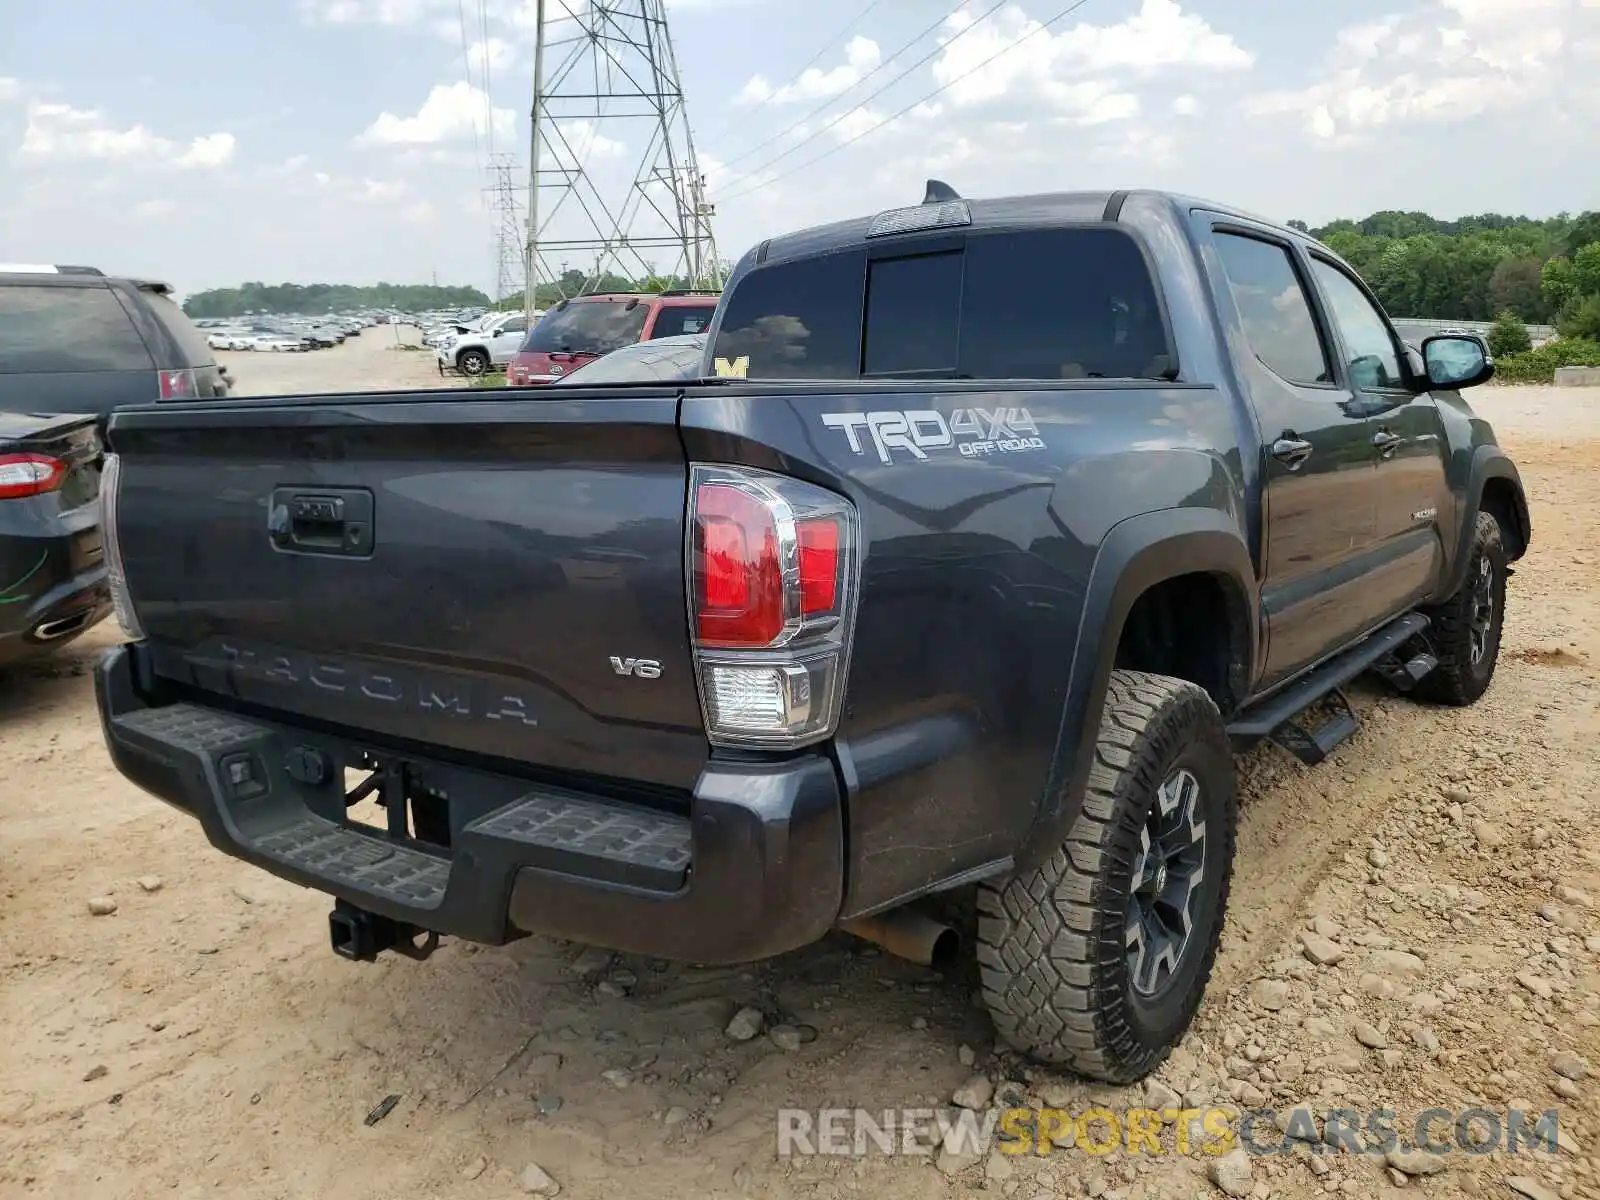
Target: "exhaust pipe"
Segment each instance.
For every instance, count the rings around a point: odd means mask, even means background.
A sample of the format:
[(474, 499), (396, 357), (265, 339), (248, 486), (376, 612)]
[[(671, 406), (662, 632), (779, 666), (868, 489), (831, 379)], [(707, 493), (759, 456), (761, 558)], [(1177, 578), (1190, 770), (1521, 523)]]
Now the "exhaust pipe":
[(42, 622), (33, 629), (32, 636), (39, 641), (53, 641), (70, 635), (81, 630), (87, 622), (91, 613), (86, 610), (67, 617)]
[(954, 960), (960, 948), (960, 937), (955, 929), (913, 908), (903, 907), (885, 913), (841, 922), (840, 929), (879, 946), (894, 956), (925, 966), (940, 968)]

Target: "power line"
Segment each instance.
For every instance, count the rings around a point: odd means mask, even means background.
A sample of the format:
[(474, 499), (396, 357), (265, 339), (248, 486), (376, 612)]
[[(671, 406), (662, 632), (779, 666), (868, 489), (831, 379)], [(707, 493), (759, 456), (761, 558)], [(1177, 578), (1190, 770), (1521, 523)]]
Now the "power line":
[(494, 155), (494, 109), (492, 97), (491, 68), (490, 62), (491, 54), (488, 31), (489, 27), (485, 0), (478, 0), (478, 11), (482, 59), (481, 72), (483, 86), (487, 145), (490, 156)]
[(805, 146), (813, 142), (845, 120), (853, 112), (860, 111), (864, 106), (933, 58), (990, 17), (1011, 0), (998, 0), (975, 20), (945, 42), (936, 46), (870, 94), (836, 116), (832, 120), (755, 168), (730, 181), (735, 186), (759, 174)]
[[(723, 164), (724, 168), (745, 160), (764, 148), (782, 139), (871, 79), (919, 42), (936, 31), (965, 6), (966, 0), (962, 1), (927, 27), (902, 44), (896, 51), (881, 61), (871, 70), (840, 93), (830, 97), (773, 135), (735, 156)], [(913, 70), (935, 54), (943, 47), (937, 47), (934, 51), (907, 70)], [(1002, 5), (997, 4), (983, 15), (986, 17)], [(904, 77), (904, 72), (890, 81), (890, 85)], [(747, 178), (757, 172), (746, 172), (742, 178)]]
[[(469, 87), (473, 86), (470, 40), (467, 27), (464, 0), (457, 0), (458, 20), (463, 57), (463, 68), (466, 81)], [(481, 160), (482, 154), (477, 119), (473, 118), (472, 125), (474, 144), (474, 160)]]
[[(811, 58), (791, 75), (791, 84), (795, 83), (822, 58), (824, 54), (855, 29), (881, 4), (883, 0), (872, 0), (863, 11), (858, 14), (813, 54)], [(773, 88), (748, 112), (741, 114), (741, 119), (747, 118), (769, 104), (782, 88)], [(734, 122), (727, 120), (722, 123), (709, 140), (715, 140), (728, 130)]]
[(760, 183), (722, 198), (723, 203), (749, 195), (811, 166), (845, 149), (917, 108), (1021, 45), (1032, 37), (1060, 22), (1087, 4), (1089, 0), (1075, 0), (1075, 2), (979, 63), (854, 136), (803, 162)]

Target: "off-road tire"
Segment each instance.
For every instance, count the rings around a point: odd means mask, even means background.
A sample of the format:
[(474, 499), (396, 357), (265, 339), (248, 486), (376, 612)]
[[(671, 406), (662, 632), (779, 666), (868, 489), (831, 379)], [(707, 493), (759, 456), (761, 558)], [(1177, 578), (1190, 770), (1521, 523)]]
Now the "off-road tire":
[[(1203, 689), (1184, 680), (1121, 669), (1112, 673), (1082, 807), (1062, 845), (1039, 867), (979, 886), (977, 950), (984, 999), (1002, 1040), (1036, 1060), (1110, 1083), (1128, 1083), (1145, 1077), (1163, 1062), (1188, 1028), (1209, 980), (1222, 932), (1235, 842), (1237, 791), (1235, 768), (1219, 710)], [(1148, 998), (1134, 993), (1127, 948), (1130, 893), (1144, 829), (1163, 783), (1181, 768), (1193, 774), (1200, 788), (1199, 810), (1206, 823), (1203, 876), (1195, 888), (1192, 928), (1166, 990)]]
[[(1480, 698), (1492, 682), (1502, 638), (1508, 561), (1502, 530), (1494, 515), (1479, 511), (1468, 556), (1467, 571), (1460, 588), (1448, 600), (1425, 611), (1432, 622), (1426, 634), (1440, 664), (1417, 684), (1413, 694), (1421, 699), (1454, 706), (1470, 705)], [(1484, 582), (1491, 607), (1487, 629), (1475, 624), (1484, 595)], [(1475, 632), (1481, 637), (1481, 654), (1474, 658)]]
[(478, 350), (468, 350), (462, 352), (457, 359), (458, 370), (464, 375), (475, 377), (484, 375), (488, 370), (490, 364), (488, 355)]

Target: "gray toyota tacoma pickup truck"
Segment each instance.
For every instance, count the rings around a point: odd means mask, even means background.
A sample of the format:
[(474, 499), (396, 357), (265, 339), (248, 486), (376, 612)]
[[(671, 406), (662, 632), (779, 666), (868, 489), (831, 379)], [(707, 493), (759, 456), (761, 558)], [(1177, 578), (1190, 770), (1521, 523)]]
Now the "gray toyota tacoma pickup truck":
[(114, 415), (104, 485), (109, 578), (130, 643), (109, 652), (95, 676), (106, 741), (124, 775), (197, 819), (218, 849), (335, 898), (329, 930), (341, 955), (429, 954), (442, 934), (491, 944), (542, 933), (665, 958), (723, 964), (782, 954), (842, 927), (925, 959), (951, 945), (909, 906), (928, 895), (975, 886), (981, 988), (1003, 1040), (1040, 1060), (1113, 1081), (1149, 1074), (1181, 1036), (1200, 1002), (1220, 939), (1236, 834), (1235, 750), (1269, 737), (1313, 765), (1357, 727), (1340, 687), (1367, 670), (1425, 702), (1464, 706), (1489, 687), (1499, 648), (1509, 566), (1528, 548), (1530, 523), (1517, 469), (1459, 393), (1494, 371), (1476, 337), (1430, 337), (1412, 352), (1351, 268), (1306, 235), (1219, 205), (1150, 191), (1074, 193), (969, 201), (933, 180), (922, 204), (765, 240), (736, 264), (697, 380), (521, 392), (318, 396), (151, 406)]

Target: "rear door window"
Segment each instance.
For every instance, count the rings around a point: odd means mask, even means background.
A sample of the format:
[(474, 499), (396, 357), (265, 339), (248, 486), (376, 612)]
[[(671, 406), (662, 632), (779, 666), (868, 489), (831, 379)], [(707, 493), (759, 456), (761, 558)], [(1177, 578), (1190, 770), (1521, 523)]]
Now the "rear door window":
[(1332, 375), (1315, 318), (1287, 246), (1247, 236), (1219, 231), (1213, 237), (1250, 349), (1265, 366), (1288, 383), (1310, 386), (1331, 384)]
[(152, 356), (114, 293), (104, 286), (38, 285), (0, 284), (0, 373), (55, 373), (154, 370)]
[(742, 277), (729, 296), (713, 356), (733, 366), (746, 359), (743, 373), (748, 378), (804, 379), (846, 379), (859, 377), (865, 254), (860, 249), (759, 267)]
[(141, 289), (139, 296), (151, 313), (177, 345), (183, 358), (183, 362), (161, 365), (165, 367), (200, 367), (213, 365), (216, 359), (204, 335), (169, 297), (161, 293)]
[(521, 351), (593, 354), (602, 355), (640, 340), (650, 308), (644, 302), (573, 301), (564, 308), (553, 308), (530, 330)]
[(1173, 374), (1176, 364), (1149, 269), (1137, 242), (1124, 232), (1108, 227), (1086, 227), (981, 235), (968, 239), (961, 309), (960, 373), (978, 379), (1160, 378)]
[(686, 305), (663, 305), (659, 311), (651, 333), (651, 340), (672, 336), (703, 333), (708, 329), (715, 310), (715, 305), (700, 306)]

